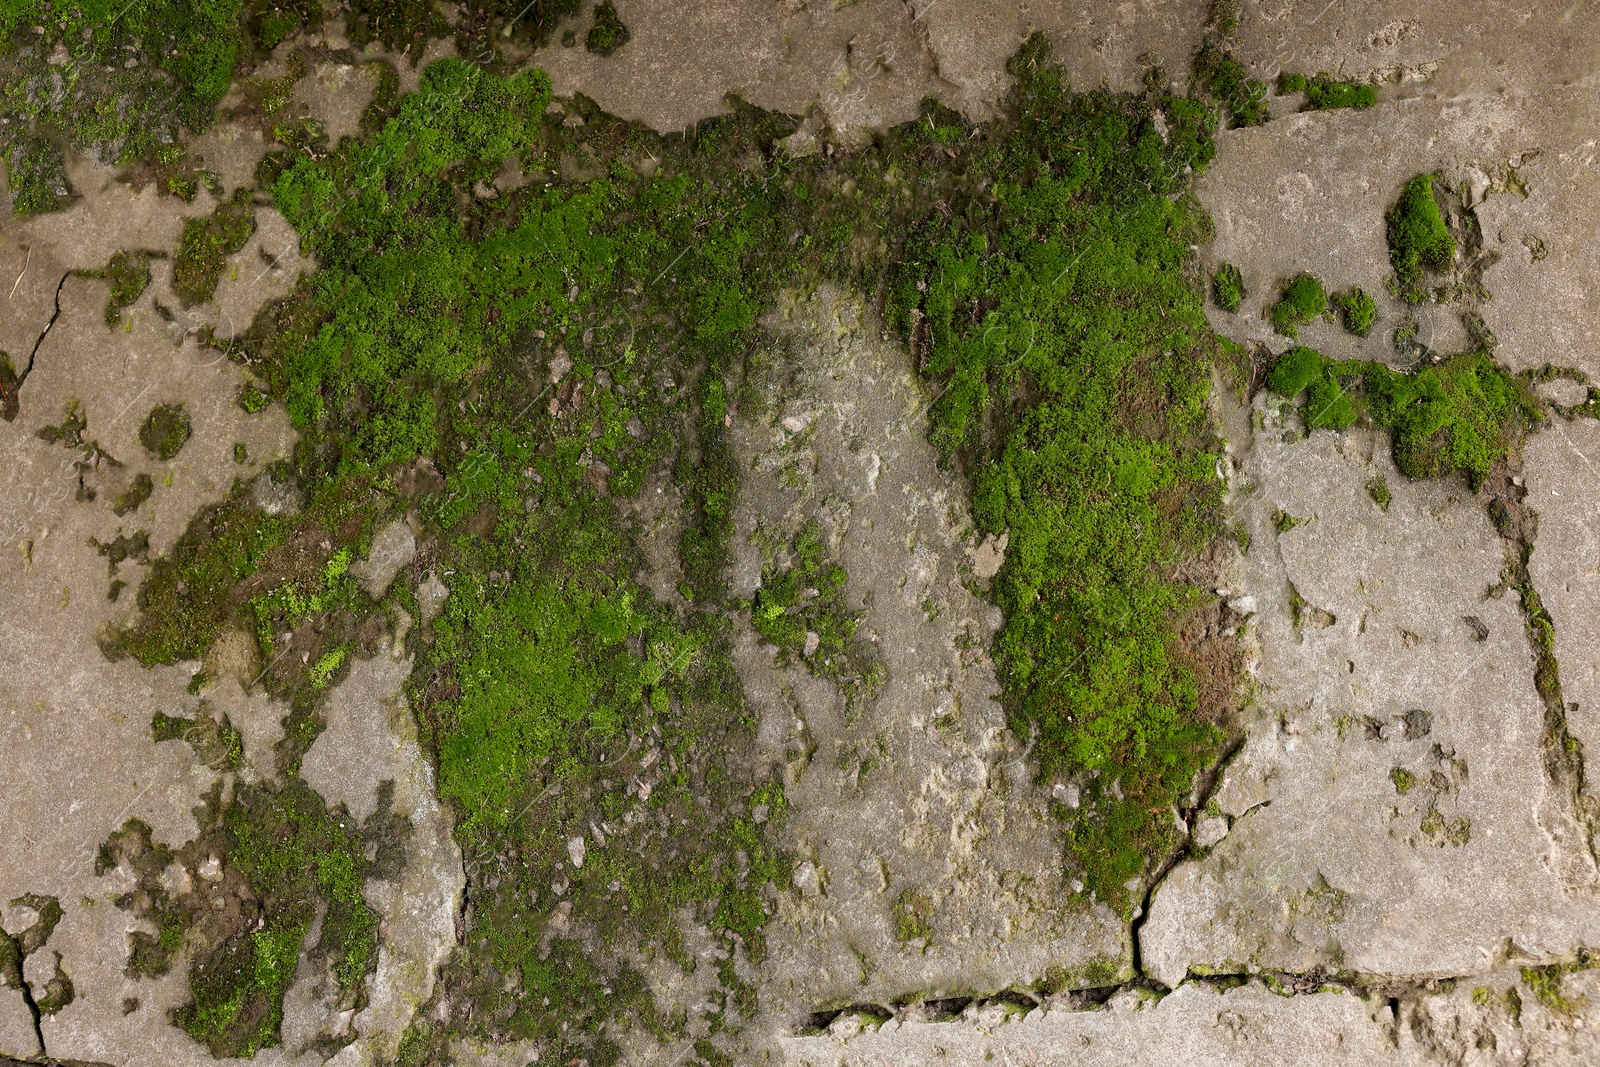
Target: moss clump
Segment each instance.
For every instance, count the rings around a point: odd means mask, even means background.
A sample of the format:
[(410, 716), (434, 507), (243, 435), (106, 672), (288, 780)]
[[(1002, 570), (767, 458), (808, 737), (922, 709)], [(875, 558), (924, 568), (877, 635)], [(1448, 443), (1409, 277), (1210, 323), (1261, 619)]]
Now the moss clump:
[(1426, 269), (1443, 271), (1454, 262), (1455, 242), (1444, 220), (1435, 192), (1436, 175), (1424, 174), (1412, 178), (1404, 187), (1399, 198), (1386, 215), (1387, 237), (1391, 260), (1403, 296), (1412, 302), (1420, 301), (1423, 294), (1416, 284)]
[(138, 509), (153, 494), (154, 482), (149, 473), (141, 473), (132, 480), (126, 489), (115, 498), (112, 511), (119, 517), (124, 516)]
[(163, 404), (153, 408), (139, 429), (139, 439), (144, 448), (152, 455), (162, 460), (169, 460), (177, 455), (192, 435), (191, 420), (182, 404)]
[[(1566, 995), (1563, 988), (1564, 978), (1569, 974), (1576, 973), (1600, 965), (1600, 955), (1581, 950), (1576, 960), (1538, 967), (1523, 967), (1520, 972), (1521, 979), (1538, 1001), (1554, 1014), (1566, 1017), (1575, 1016), (1582, 1006), (1582, 998), (1573, 999)], [(1508, 1000), (1515, 993), (1515, 989), (1508, 991)]]
[(247, 413), (251, 414), (258, 413), (271, 403), (271, 396), (264, 390), (253, 384), (245, 386), (241, 391), (239, 397), (239, 406)]
[(27, 217), (56, 210), (71, 201), (72, 193), (66, 177), (64, 156), (59, 145), (44, 136), (21, 134), (0, 141), (3, 147), (6, 175), (12, 197), (12, 209), (16, 216)]
[(1405, 768), (1396, 767), (1391, 770), (1390, 776), (1397, 794), (1406, 795), (1416, 784), (1415, 776)]
[(120, 323), (123, 309), (135, 303), (147, 287), (151, 279), (149, 264), (150, 256), (143, 252), (117, 252), (111, 258), (106, 267), (99, 270), (84, 272), (84, 276), (103, 278), (110, 283), (105, 318), (108, 327), (115, 327)]
[(204, 303), (214, 296), (228, 257), (242, 249), (256, 229), (255, 215), (248, 190), (242, 189), (207, 217), (186, 220), (174, 264), (173, 291), (187, 303)]
[(1270, 117), (1266, 101), (1266, 85), (1261, 81), (1249, 78), (1246, 69), (1230, 52), (1213, 38), (1208, 38), (1194, 59), (1194, 70), (1197, 87), (1219, 102), (1227, 113), (1231, 127), (1242, 127), (1262, 124)]
[(1441, 477), (1460, 470), (1476, 491), (1493, 466), (1516, 448), (1525, 430), (1542, 417), (1528, 382), (1499, 368), (1486, 352), (1462, 353), (1408, 375), (1380, 363), (1330, 360), (1299, 346), (1286, 352), (1268, 375), (1268, 387), (1285, 397), (1307, 392), (1305, 412), (1308, 428), (1341, 429), (1364, 417), (1373, 425), (1391, 432), (1394, 461), (1410, 478)]
[(1296, 398), (1317, 378), (1323, 373), (1324, 359), (1316, 350), (1303, 346), (1293, 346), (1282, 353), (1267, 375), (1266, 384), (1271, 391), (1285, 398)]
[(1321, 280), (1314, 275), (1304, 272), (1295, 276), (1284, 285), (1279, 300), (1270, 310), (1269, 315), (1276, 331), (1291, 338), (1298, 337), (1298, 327), (1315, 320), (1327, 311), (1327, 295)]
[(207, 766), (216, 770), (236, 771), (243, 765), (244, 755), (242, 735), (226, 716), (214, 717), (202, 708), (202, 713), (193, 718), (169, 715), (159, 712), (152, 718), (152, 736), (155, 741), (182, 740), (189, 744), (199, 759)]
[(620, 19), (612, 0), (607, 0), (594, 6), (592, 25), (585, 38), (585, 45), (588, 51), (604, 56), (609, 56), (624, 45), (629, 40), (630, 32)]
[(1385, 478), (1381, 476), (1369, 480), (1366, 487), (1370, 497), (1383, 511), (1387, 511), (1392, 501), (1392, 494)]
[(762, 585), (750, 607), (752, 626), (765, 638), (780, 649), (780, 661), (799, 657), (813, 670), (838, 682), (852, 701), (858, 696), (871, 696), (881, 682), (883, 669), (867, 643), (855, 640), (858, 619), (848, 610), (844, 597), (847, 574), (843, 567), (829, 562), (818, 523), (808, 521), (794, 537), (791, 547), (793, 563), (785, 568), (770, 564), (764, 569)]
[(1308, 80), (1305, 74), (1296, 72), (1280, 72), (1277, 79), (1277, 92), (1283, 94), (1306, 91), (1308, 84)]
[(1224, 263), (1218, 268), (1213, 277), (1212, 292), (1217, 305), (1227, 312), (1236, 313), (1247, 295), (1240, 270), (1232, 264)]
[(1368, 335), (1376, 319), (1377, 309), (1376, 303), (1372, 297), (1358, 286), (1335, 296), (1331, 303), (1338, 309), (1343, 327), (1348, 332), (1364, 337)]
[(1370, 84), (1357, 84), (1335, 80), (1325, 75), (1318, 75), (1305, 84), (1309, 107), (1316, 110), (1344, 108), (1363, 109), (1373, 106), (1377, 101), (1377, 87)]
[(900, 894), (891, 910), (896, 938), (902, 942), (920, 940), (931, 946), (933, 936), (931, 921), (933, 912), (933, 900), (924, 890), (908, 888)]

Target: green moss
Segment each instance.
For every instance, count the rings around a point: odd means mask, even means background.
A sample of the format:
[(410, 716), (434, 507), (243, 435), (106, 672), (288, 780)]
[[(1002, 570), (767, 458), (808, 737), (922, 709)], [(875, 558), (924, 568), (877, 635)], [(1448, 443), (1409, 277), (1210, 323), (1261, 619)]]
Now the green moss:
[(828, 560), (819, 525), (811, 520), (795, 536), (790, 547), (793, 562), (785, 568), (771, 564), (764, 568), (762, 583), (750, 608), (752, 626), (768, 641), (780, 649), (780, 663), (793, 658), (802, 660), (813, 670), (839, 683), (852, 703), (859, 699), (870, 699), (881, 683), (883, 668), (869, 644), (855, 638), (858, 621), (845, 604), (846, 570)]
[(1397, 794), (1406, 795), (1416, 783), (1415, 776), (1404, 768), (1396, 767), (1391, 770), (1390, 776)]
[(1213, 275), (1212, 289), (1214, 298), (1218, 306), (1231, 313), (1237, 312), (1247, 294), (1238, 268), (1229, 263), (1223, 263)]
[(1538, 967), (1523, 967), (1520, 972), (1521, 979), (1538, 1001), (1554, 1014), (1566, 1017), (1575, 1016), (1582, 1005), (1581, 1000), (1567, 997), (1562, 986), (1566, 975), (1588, 969), (1596, 965), (1597, 959), (1588, 952), (1581, 952), (1575, 961)]
[(1494, 464), (1509, 455), (1529, 427), (1542, 417), (1528, 382), (1499, 368), (1486, 352), (1465, 352), (1407, 375), (1380, 363), (1330, 360), (1306, 348), (1296, 346), (1283, 354), (1268, 376), (1268, 387), (1286, 397), (1305, 389), (1307, 428), (1341, 429), (1363, 418), (1391, 433), (1395, 464), (1410, 478), (1442, 477), (1460, 470), (1476, 491)]
[(1303, 73), (1293, 72), (1281, 72), (1277, 79), (1277, 91), (1281, 94), (1306, 91), (1308, 84), (1308, 79)]
[(1276, 532), (1281, 536), (1302, 525), (1306, 524), (1309, 520), (1298, 518), (1280, 509), (1274, 512), (1273, 522)]
[(1282, 353), (1268, 374), (1266, 382), (1268, 388), (1280, 396), (1292, 399), (1298, 397), (1323, 371), (1324, 360), (1319, 352), (1304, 346), (1294, 346)]
[(191, 420), (182, 404), (162, 404), (152, 409), (139, 429), (139, 439), (144, 448), (152, 455), (162, 460), (169, 460), (177, 455), (192, 435)]
[(242, 249), (256, 229), (255, 215), (248, 190), (242, 189), (208, 216), (186, 220), (174, 262), (173, 292), (187, 303), (204, 303), (213, 297), (226, 263), (226, 258)]
[(1227, 48), (1218, 43), (1215, 38), (1208, 37), (1197, 54), (1194, 63), (1195, 82), (1198, 88), (1212, 97), (1227, 111), (1231, 127), (1256, 126), (1267, 121), (1270, 113), (1265, 101), (1266, 85), (1262, 81), (1249, 78), (1246, 70)]
[(225, 714), (218, 719), (203, 711), (194, 719), (157, 712), (152, 721), (152, 737), (157, 742), (177, 739), (187, 742), (200, 760), (212, 769), (236, 771), (243, 765), (244, 755), (242, 736)]
[(12, 197), (12, 210), (17, 216), (27, 217), (56, 210), (70, 202), (72, 194), (66, 175), (65, 160), (60, 146), (46, 137), (25, 133), (0, 139), (0, 149), (4, 154), (6, 176)]
[(1381, 510), (1387, 511), (1392, 500), (1392, 495), (1385, 478), (1379, 476), (1367, 481), (1367, 491), (1372, 500), (1377, 503)]
[[(281, 400), (301, 437), (291, 473), (309, 497), (304, 514), (267, 516), (244, 488), (196, 521), (145, 582), (142, 615), (123, 645), (148, 663), (200, 656), (224, 624), (255, 626), (264, 651), (290, 647), (300, 686), (286, 741), (291, 756), (316, 736), (319, 666), (354, 643), (355, 585), (335, 561), (381, 509), (406, 507), (427, 527), (450, 596), (422, 642), (411, 695), (468, 863), (472, 905), (463, 948), (443, 982), (474, 1005), (474, 1027), (547, 1041), (553, 1059), (609, 1056), (599, 1032), (620, 1015), (665, 1028), (640, 977), (609, 962), (618, 943), (669, 952), (680, 915), (707, 926), (730, 954), (719, 972), (722, 1026), (735, 1027), (755, 1009), (734, 954), (760, 961), (770, 893), (788, 886), (782, 788), (741, 761), (754, 721), (731, 663), (725, 564), (739, 475), (729, 443), (770, 293), (830, 277), (883, 294), (890, 326), (906, 338), (930, 387), (932, 438), (946, 460), (973, 471), (979, 526), (1012, 539), (996, 591), (1007, 618), (997, 646), (1009, 720), (1050, 774), (1084, 780), (1084, 805), (1066, 816), (1069, 853), (1092, 893), (1129, 913), (1128, 884), (1179, 844), (1168, 812), (1221, 749), (1225, 697), (1203, 697), (1177, 624), (1205, 595), (1177, 577), (1222, 533), (1218, 452), (1207, 421), (1212, 343), (1189, 249), (1207, 230), (1185, 183), (1211, 159), (1214, 116), (1196, 100), (1070, 93), (1037, 37), (1011, 63), (1019, 81), (1001, 119), (979, 128), (938, 107), (859, 150), (794, 160), (774, 147), (796, 123), (746, 108), (666, 139), (573, 102), (581, 128), (545, 116), (548, 82), (447, 60), (424, 69), (419, 91), (386, 107), (365, 136), (315, 154), (286, 145), (271, 194), (320, 266), (229, 350), (258, 376), (260, 399)], [(187, 1021), (215, 1047), (243, 1049), (271, 1040), (277, 977), (304, 909), (286, 904), (269, 916), (270, 944), (236, 935), (210, 956)], [(767, 574), (753, 611), (790, 656), (809, 629), (823, 668), (855, 639), (817, 531), (802, 531)], [(685, 492), (684, 604), (660, 605), (634, 581), (641, 536), (616, 504), (665, 466)], [(510, 158), (545, 178), (492, 201), (471, 194)], [(549, 935), (557, 907), (601, 934), (599, 949)], [(414, 1038), (408, 1056), (449, 1039), (443, 1026)], [(518, 12), (472, 5), (503, 28)], [(259, 821), (284, 800), (250, 799)], [(573, 158), (595, 176), (571, 179)]]
[(606, 0), (594, 6), (592, 24), (585, 38), (585, 45), (588, 51), (604, 56), (609, 56), (627, 42), (630, 36), (630, 32), (620, 19), (612, 0)]
[(1377, 307), (1373, 298), (1358, 287), (1353, 288), (1335, 296), (1332, 301), (1333, 306), (1339, 310), (1342, 324), (1345, 330), (1359, 336), (1367, 336), (1376, 319)]
[(1375, 85), (1350, 83), (1335, 80), (1325, 75), (1318, 75), (1305, 84), (1310, 108), (1317, 110), (1344, 108), (1363, 109), (1373, 106), (1377, 101), (1377, 89)]
[(907, 888), (897, 898), (891, 910), (896, 938), (903, 942), (918, 940), (931, 947), (933, 940), (931, 921), (933, 912), (933, 903), (931, 898), (924, 890)]
[[(17, 211), (27, 213), (59, 207), (68, 196), (61, 160), (62, 147), (113, 154), (119, 164), (134, 161), (175, 140), (184, 131), (209, 127), (216, 104), (226, 92), (241, 45), (240, 0), (203, 0), (199, 2), (87, 0), (69, 5), (52, 0), (18, 0), (0, 9), (0, 128), (0, 150), (4, 150)], [(40, 138), (33, 130), (49, 130), (60, 142)]]
[(1441, 271), (1450, 267), (1454, 260), (1455, 244), (1440, 210), (1434, 187), (1437, 175), (1423, 174), (1408, 181), (1399, 198), (1387, 214), (1387, 236), (1391, 261), (1403, 295), (1413, 302), (1421, 301), (1422, 293), (1416, 286), (1425, 270)]
[(1318, 318), (1327, 311), (1327, 294), (1320, 279), (1310, 273), (1300, 273), (1283, 285), (1279, 301), (1270, 309), (1269, 316), (1277, 332), (1291, 338), (1298, 337), (1297, 328)]

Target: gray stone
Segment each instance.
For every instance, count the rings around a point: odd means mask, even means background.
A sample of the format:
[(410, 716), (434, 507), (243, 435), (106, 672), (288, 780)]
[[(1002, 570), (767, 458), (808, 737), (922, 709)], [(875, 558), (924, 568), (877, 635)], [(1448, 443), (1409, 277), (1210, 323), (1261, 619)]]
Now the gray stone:
[(358, 580), (371, 598), (375, 600), (382, 599), (400, 570), (410, 564), (416, 557), (416, 543), (414, 534), (403, 518), (397, 518), (388, 523), (374, 535), (367, 557), (351, 566), (350, 572)]

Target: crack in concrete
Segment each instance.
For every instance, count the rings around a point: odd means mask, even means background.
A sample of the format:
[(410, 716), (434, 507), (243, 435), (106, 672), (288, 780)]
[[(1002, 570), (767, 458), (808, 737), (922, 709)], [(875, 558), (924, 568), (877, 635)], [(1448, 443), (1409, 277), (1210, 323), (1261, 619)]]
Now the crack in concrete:
[[(0, 941), (6, 945), (6, 958), (15, 961), (15, 976), (0, 975), (0, 979), (13, 976), (30, 1016), (36, 1040), (41, 1054), (47, 1052), (42, 1026), (42, 1014), (24, 970), (27, 954), (23, 950), (21, 938), (0, 929)], [(0, 1067), (5, 1067), (5, 1060), (0, 1057)]]
[(61, 315), (60, 294), (65, 282), (74, 272), (66, 270), (59, 280), (55, 291), (52, 315), (36, 339), (29, 353), (26, 365), (19, 371), (12, 370), (9, 374), (0, 375), (0, 415), (8, 422), (14, 420), (20, 405), (20, 391), (34, 366), (37, 353), (45, 339)]

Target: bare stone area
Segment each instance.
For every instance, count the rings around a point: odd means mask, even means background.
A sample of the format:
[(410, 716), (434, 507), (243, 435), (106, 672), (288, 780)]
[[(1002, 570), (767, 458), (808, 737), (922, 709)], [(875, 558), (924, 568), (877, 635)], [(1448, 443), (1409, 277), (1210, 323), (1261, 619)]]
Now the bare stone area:
[[(1305, 440), (1263, 393), (1254, 411), (1260, 430), (1233, 438), (1238, 506), (1252, 539), (1239, 579), (1256, 600), (1255, 631), (1261, 654), (1258, 699), (1247, 713), (1249, 740), (1224, 775), (1215, 797), (1232, 830), (1204, 858), (1179, 866), (1158, 889), (1140, 944), (1145, 972), (1171, 987), (1192, 974), (1315, 971), (1422, 977), (1476, 975), (1508, 956), (1539, 961), (1564, 958), (1600, 937), (1594, 859), (1569, 799), (1545, 774), (1544, 708), (1533, 684), (1533, 659), (1516, 596), (1499, 583), (1506, 554), (1481, 505), (1459, 480), (1411, 482), (1393, 469), (1383, 435), (1317, 432)], [(1385, 478), (1393, 500), (1384, 509), (1366, 489), (1374, 477)]]

